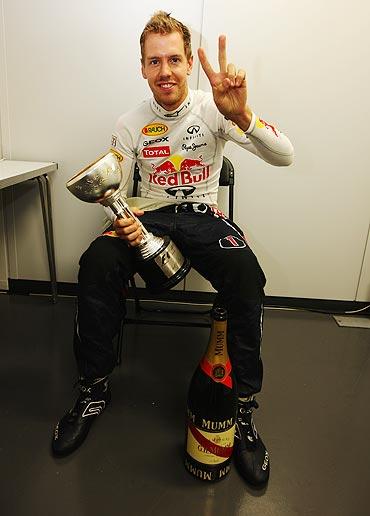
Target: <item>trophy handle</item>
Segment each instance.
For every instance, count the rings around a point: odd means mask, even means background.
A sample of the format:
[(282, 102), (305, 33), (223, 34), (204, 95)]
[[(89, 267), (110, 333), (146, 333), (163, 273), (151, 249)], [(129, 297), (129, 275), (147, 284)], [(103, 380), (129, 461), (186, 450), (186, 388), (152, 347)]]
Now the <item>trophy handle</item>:
[(121, 195), (120, 190), (116, 190), (113, 194), (108, 190), (105, 195), (105, 199), (103, 199), (100, 203), (111, 208), (115, 215), (119, 218), (131, 218), (135, 220), (138, 224), (141, 229), (143, 237), (139, 245), (142, 245), (146, 243), (151, 235), (146, 229), (139, 219), (132, 211), (128, 204)]

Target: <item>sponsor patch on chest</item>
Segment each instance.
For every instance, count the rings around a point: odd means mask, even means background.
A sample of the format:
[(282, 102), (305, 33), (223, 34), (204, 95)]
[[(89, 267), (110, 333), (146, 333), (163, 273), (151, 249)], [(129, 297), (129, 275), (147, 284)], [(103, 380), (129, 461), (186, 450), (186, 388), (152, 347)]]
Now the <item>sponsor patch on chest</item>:
[(144, 158), (157, 158), (170, 156), (170, 147), (168, 146), (160, 146), (156, 147), (152, 147), (144, 148), (142, 152), (143, 159)]

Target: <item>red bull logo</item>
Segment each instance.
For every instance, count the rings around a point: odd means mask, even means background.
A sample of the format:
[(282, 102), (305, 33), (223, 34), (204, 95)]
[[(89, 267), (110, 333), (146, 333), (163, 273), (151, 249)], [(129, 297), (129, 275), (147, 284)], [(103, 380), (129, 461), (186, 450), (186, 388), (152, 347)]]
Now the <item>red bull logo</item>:
[(153, 169), (153, 174), (150, 174), (150, 176), (156, 175), (171, 174), (177, 171), (174, 165), (171, 160), (167, 160), (157, 166), (152, 165)]
[(194, 169), (198, 169), (206, 166), (205, 162), (204, 164), (201, 159), (192, 159), (186, 158), (181, 162), (180, 167), (180, 171), (188, 171)]
[(279, 136), (274, 126), (270, 124), (269, 124), (260, 118), (257, 118), (256, 125), (261, 128), (264, 127), (271, 129), (277, 137)]
[(201, 157), (198, 159), (184, 159), (179, 156), (173, 156), (169, 159), (156, 166), (152, 163), (153, 172), (149, 174), (149, 181), (150, 183), (166, 187), (174, 187), (184, 185), (192, 185), (199, 183), (208, 179), (210, 174), (210, 166), (203, 163)]

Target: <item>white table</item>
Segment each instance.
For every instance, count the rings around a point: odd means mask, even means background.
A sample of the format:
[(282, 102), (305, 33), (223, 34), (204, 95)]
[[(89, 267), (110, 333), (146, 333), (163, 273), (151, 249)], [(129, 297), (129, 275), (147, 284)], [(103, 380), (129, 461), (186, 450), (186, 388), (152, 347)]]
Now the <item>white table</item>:
[(51, 285), (51, 291), (52, 301), (55, 303), (57, 299), (57, 288), (54, 241), (50, 188), (48, 174), (57, 170), (58, 166), (53, 162), (36, 162), (8, 160), (0, 160), (0, 189), (6, 188), (34, 178), (38, 181), (44, 228), (47, 251)]

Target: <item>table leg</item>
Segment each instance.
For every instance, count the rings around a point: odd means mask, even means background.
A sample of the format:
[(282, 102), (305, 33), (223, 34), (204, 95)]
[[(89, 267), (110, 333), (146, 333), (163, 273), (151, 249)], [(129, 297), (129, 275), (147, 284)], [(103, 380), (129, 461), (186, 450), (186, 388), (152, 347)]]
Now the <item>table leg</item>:
[(48, 258), (51, 286), (52, 303), (56, 303), (57, 299), (57, 286), (56, 271), (55, 256), (54, 239), (53, 228), (52, 213), (50, 189), (49, 179), (46, 173), (45, 174), (36, 178), (38, 182), (39, 186), (40, 198), (42, 210), (44, 227), (45, 236)]

